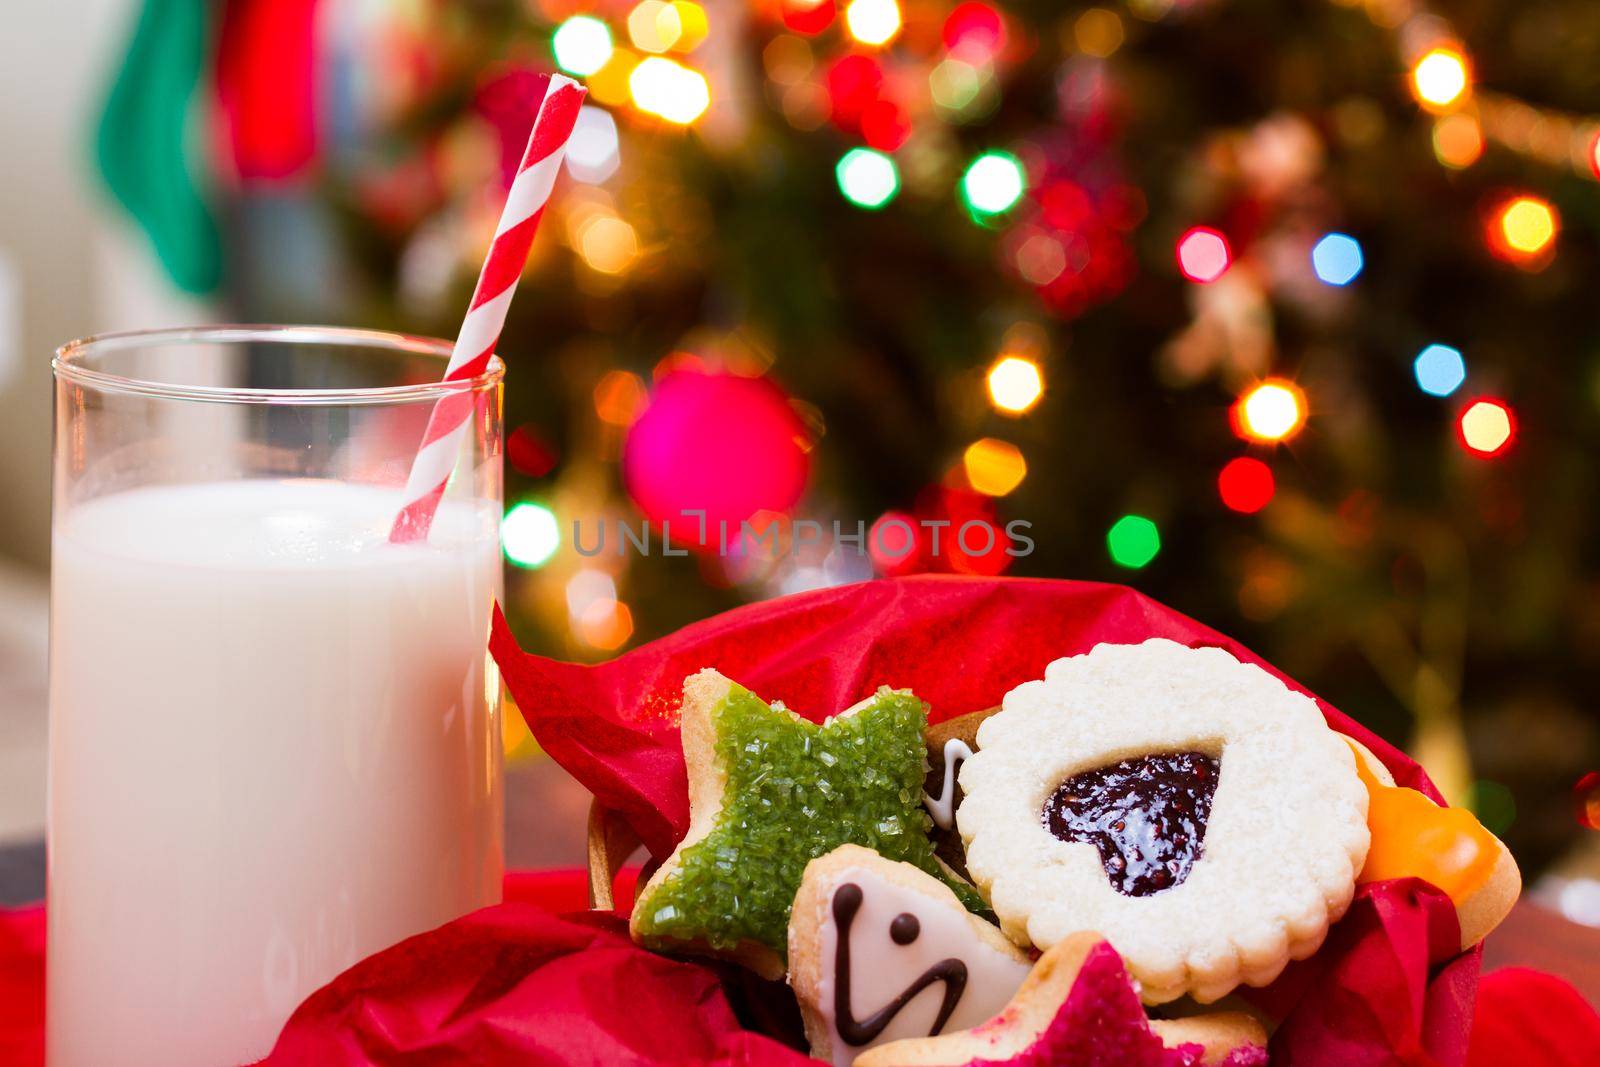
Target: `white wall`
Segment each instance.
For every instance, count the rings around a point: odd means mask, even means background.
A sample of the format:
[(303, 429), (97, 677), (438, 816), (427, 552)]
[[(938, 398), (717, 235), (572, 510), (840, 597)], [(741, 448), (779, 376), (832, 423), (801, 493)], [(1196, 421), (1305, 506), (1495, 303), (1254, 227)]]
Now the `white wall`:
[(67, 339), (107, 330), (169, 324), (203, 318), (205, 311), (166, 286), (141, 238), (118, 216), (92, 168), (91, 137), (94, 120), (139, 5), (136, 0), (5, 0), (5, 24), (0, 30), (0, 301), (0, 567), (19, 564), (42, 571), (48, 559), (50, 425), (52, 405), (49, 364), (54, 348)]

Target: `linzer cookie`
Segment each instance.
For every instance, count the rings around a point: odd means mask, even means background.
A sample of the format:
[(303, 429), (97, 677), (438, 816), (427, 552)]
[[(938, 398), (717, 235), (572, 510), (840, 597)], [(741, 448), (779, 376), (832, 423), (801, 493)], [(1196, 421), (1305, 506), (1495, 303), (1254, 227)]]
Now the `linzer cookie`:
[(995, 926), (970, 914), (946, 885), (909, 864), (889, 861), (869, 849), (847, 844), (807, 864), (789, 923), (789, 980), (800, 1005), (813, 1055), (843, 1067), (868, 1048), (906, 1037), (921, 1037), (968, 1028), (995, 1015), (1028, 974), (1030, 961)]
[(1254, 1018), (1238, 1012), (1219, 1012), (1176, 1020), (1148, 1020), (1124, 965), (1111, 945), (1091, 932), (1065, 937), (1042, 956), (1004, 1009), (991, 1019), (967, 1031), (884, 1044), (856, 1059), (857, 1067), (1112, 1067), (1267, 1067), (1266, 1032)]
[(1044, 680), (1017, 686), (977, 731), (977, 751), (961, 767), (957, 824), (967, 851), (967, 867), (1013, 940), (1047, 949), (1072, 933), (1095, 930), (1117, 949), (1152, 1005), (1190, 994), (1202, 1003), (1216, 1000), (1241, 983), (1264, 986), (1291, 960), (1311, 955), (1348, 905), (1368, 849), (1367, 796), (1349, 746), (1327, 726), (1314, 701), (1217, 648), (1190, 648), (1159, 638), (1139, 645), (1106, 645), (1050, 664)]
[(926, 707), (907, 691), (884, 690), (819, 725), (763, 700), (711, 669), (685, 681), (680, 730), (688, 774), (691, 821), (687, 835), (640, 892), (629, 923), (634, 940), (649, 947), (722, 956), (740, 962), (770, 979), (783, 976), (789, 912), (807, 862), (845, 843), (859, 844), (945, 880), (972, 908), (984, 908), (976, 892), (940, 865), (927, 834), (929, 819), (920, 802), (925, 766)]

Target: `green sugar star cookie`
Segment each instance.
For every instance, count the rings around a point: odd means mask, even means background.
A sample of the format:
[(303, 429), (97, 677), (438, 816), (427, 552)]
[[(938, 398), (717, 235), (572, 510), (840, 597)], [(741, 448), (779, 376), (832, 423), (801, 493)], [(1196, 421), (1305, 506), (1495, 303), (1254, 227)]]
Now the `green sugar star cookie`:
[(921, 798), (925, 771), (926, 706), (909, 692), (882, 688), (873, 697), (817, 725), (779, 706), (771, 706), (712, 669), (686, 679), (680, 724), (689, 779), (691, 824), (686, 837), (640, 892), (630, 922), (633, 939), (648, 947), (698, 952), (733, 959), (772, 979), (784, 974), (788, 915), (807, 862), (847, 842), (873, 849), (888, 859), (908, 862), (948, 882), (970, 909), (984, 909), (976, 891), (949, 873), (936, 859)]

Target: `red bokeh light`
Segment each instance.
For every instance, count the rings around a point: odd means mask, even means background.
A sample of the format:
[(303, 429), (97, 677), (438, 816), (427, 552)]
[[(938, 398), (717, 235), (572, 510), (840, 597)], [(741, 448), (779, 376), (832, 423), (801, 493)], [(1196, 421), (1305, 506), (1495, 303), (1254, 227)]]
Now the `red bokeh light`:
[(1578, 821), (1586, 829), (1600, 831), (1600, 771), (1592, 771), (1580, 778), (1574, 786), (1573, 795)]
[(880, 64), (868, 56), (853, 53), (842, 56), (831, 65), (826, 74), (826, 83), (830, 104), (830, 116), (835, 123), (849, 128), (859, 124), (865, 111), (873, 104), (879, 101), (884, 79), (884, 71)]
[(1189, 280), (1200, 283), (1208, 283), (1216, 280), (1227, 270), (1231, 262), (1231, 251), (1224, 235), (1210, 227), (1194, 227), (1187, 231), (1177, 243), (1176, 254), (1181, 273)]
[(1225, 465), (1218, 477), (1218, 492), (1225, 506), (1232, 510), (1245, 514), (1251, 514), (1261, 510), (1270, 502), (1275, 493), (1275, 481), (1271, 468), (1260, 460), (1250, 457), (1237, 457)]
[(947, 18), (943, 30), (943, 38), (946, 48), (952, 51), (972, 50), (991, 56), (999, 52), (1005, 44), (1005, 30), (1003, 18), (996, 9), (986, 4), (970, 0), (955, 7)]
[(1475, 398), (1465, 406), (1457, 420), (1456, 428), (1459, 441), (1470, 453), (1483, 458), (1494, 457), (1506, 451), (1516, 439), (1517, 421), (1514, 413), (1507, 403), (1497, 398)]
[(911, 124), (902, 109), (892, 101), (879, 99), (866, 107), (860, 115), (859, 126), (863, 138), (869, 146), (880, 151), (891, 153), (903, 146), (911, 133)]
[(540, 478), (548, 474), (555, 467), (558, 457), (553, 447), (530, 425), (525, 424), (516, 428), (508, 437), (506, 443), (506, 459), (516, 471), (528, 477)]
[(786, 27), (795, 32), (806, 35), (814, 35), (820, 33), (833, 22), (837, 10), (835, 0), (780, 0), (781, 16)]

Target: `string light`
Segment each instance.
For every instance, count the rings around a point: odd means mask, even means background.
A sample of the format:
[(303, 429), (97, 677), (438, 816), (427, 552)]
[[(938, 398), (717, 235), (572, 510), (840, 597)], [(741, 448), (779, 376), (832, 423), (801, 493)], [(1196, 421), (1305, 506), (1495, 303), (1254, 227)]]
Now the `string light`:
[(640, 110), (679, 125), (691, 124), (706, 111), (710, 104), (709, 86), (703, 75), (675, 61), (659, 56), (651, 56), (639, 63), (629, 75), (629, 90), (635, 104)]
[(1186, 279), (1200, 283), (1208, 283), (1216, 280), (1227, 270), (1231, 262), (1231, 251), (1225, 237), (1219, 231), (1206, 227), (1194, 227), (1187, 231), (1180, 239), (1176, 247), (1176, 253), (1180, 271)]
[(1325, 235), (1313, 247), (1311, 257), (1314, 271), (1320, 280), (1327, 284), (1338, 287), (1345, 286), (1360, 274), (1364, 266), (1363, 252), (1358, 241), (1349, 235), (1335, 232)]
[(978, 156), (967, 168), (961, 180), (960, 189), (962, 199), (973, 213), (980, 216), (990, 216), (1005, 212), (1017, 203), (1026, 189), (1025, 173), (1020, 161), (1011, 153), (1000, 151), (989, 151)]
[(1491, 226), (1491, 246), (1508, 258), (1515, 260), (1525, 260), (1538, 257), (1548, 249), (1558, 232), (1559, 220), (1554, 208), (1549, 202), (1535, 196), (1519, 196), (1509, 201), (1499, 209)]
[(781, 17), (786, 27), (795, 32), (810, 36), (819, 34), (833, 22), (836, 14), (835, 0), (781, 0)]
[(587, 77), (596, 73), (611, 59), (614, 49), (611, 33), (605, 22), (592, 16), (576, 15), (561, 23), (552, 36), (551, 44), (555, 62), (560, 69), (572, 75)]
[(619, 139), (616, 124), (611, 114), (601, 107), (585, 106), (581, 109), (567, 147), (565, 166), (576, 180), (592, 184), (605, 181), (617, 170), (620, 163)]
[(858, 147), (850, 150), (838, 161), (835, 170), (836, 181), (841, 192), (848, 201), (857, 206), (869, 210), (876, 210), (888, 204), (899, 193), (900, 183), (898, 169), (892, 158), (876, 149)]
[(1412, 71), (1412, 86), (1417, 98), (1424, 106), (1434, 110), (1443, 110), (1457, 103), (1467, 91), (1469, 80), (1468, 69), (1464, 55), (1453, 47), (1439, 47), (1429, 51), (1419, 58)]
[(902, 24), (901, 12), (896, 0), (854, 0), (845, 8), (845, 23), (849, 34), (860, 43), (876, 47), (886, 45), (899, 34)]
[(1414, 374), (1419, 387), (1423, 392), (1436, 397), (1448, 397), (1462, 385), (1466, 376), (1466, 368), (1462, 354), (1457, 348), (1434, 342), (1421, 350), (1415, 358), (1413, 365)]
[(979, 493), (995, 497), (1003, 496), (1014, 490), (1025, 478), (1027, 471), (1026, 461), (1019, 450), (1010, 443), (993, 438), (983, 438), (968, 446), (963, 457), (963, 465), (968, 483)]
[(1270, 467), (1260, 460), (1250, 457), (1237, 457), (1226, 464), (1219, 474), (1217, 483), (1219, 494), (1225, 506), (1234, 511), (1246, 514), (1259, 513), (1275, 496), (1275, 480)]
[(1435, 154), (1441, 164), (1454, 169), (1460, 169), (1470, 166), (1481, 157), (1484, 147), (1482, 131), (1478, 121), (1470, 115), (1459, 112), (1443, 116), (1436, 121), (1433, 128), (1432, 141)]
[(554, 513), (542, 504), (531, 502), (523, 502), (514, 506), (504, 517), (501, 530), (503, 552), (508, 560), (519, 567), (535, 569), (547, 563), (560, 546), (559, 524)]
[(1010, 414), (1022, 414), (1031, 409), (1042, 396), (1043, 382), (1039, 365), (1031, 360), (1016, 356), (1005, 356), (993, 365), (987, 377), (987, 386), (992, 403), (997, 409)]
[(1161, 540), (1159, 530), (1155, 523), (1146, 517), (1136, 514), (1127, 514), (1118, 519), (1110, 528), (1106, 538), (1108, 551), (1114, 563), (1125, 568), (1138, 569), (1145, 567), (1154, 559), (1161, 549)]
[(1276, 442), (1286, 440), (1298, 432), (1303, 424), (1305, 416), (1304, 395), (1297, 385), (1284, 379), (1268, 379), (1251, 388), (1236, 401), (1232, 412), (1235, 431), (1243, 438), (1265, 442)]
[(1458, 432), (1461, 443), (1471, 452), (1485, 458), (1496, 456), (1508, 448), (1515, 437), (1515, 421), (1510, 407), (1498, 399), (1486, 398), (1473, 401), (1464, 409), (1458, 421)]

